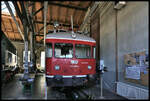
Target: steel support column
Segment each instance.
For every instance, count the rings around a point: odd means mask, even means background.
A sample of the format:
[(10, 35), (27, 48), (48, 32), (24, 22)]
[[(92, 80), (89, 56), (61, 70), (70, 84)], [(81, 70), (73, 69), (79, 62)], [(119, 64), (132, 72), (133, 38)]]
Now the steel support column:
[(31, 30), (30, 32), (29, 30), (30, 36), (30, 65), (29, 65), (31, 72), (33, 69), (32, 70), (33, 66), (33, 37), (34, 29), (33, 24), (31, 20), (30, 15), (28, 8), (28, 1), (25, 6), (26, 14), (27, 14), (27, 18), (29, 22)]
[(35, 19), (35, 15), (34, 17), (33, 12), (35, 12), (35, 3), (34, 1), (32, 8), (31, 16), (34, 29), (33, 36), (33, 61), (34, 65), (33, 63), (34, 67), (34, 71), (36, 68), (36, 59), (35, 48), (37, 44), (36, 41), (36, 35), (35, 37), (36, 31), (35, 33), (36, 27), (33, 19)]
[(24, 70), (25, 68), (24, 73), (23, 80), (25, 80), (25, 83), (28, 83), (29, 75), (29, 70), (28, 57), (28, 37), (29, 27), (29, 23), (27, 18), (27, 14), (25, 9), (24, 2), (22, 1), (18, 2), (20, 3), (22, 11), (22, 19), (23, 17), (22, 21), (24, 32), (24, 36), (25, 42), (24, 47), (25, 53), (25, 57)]
[(29, 77), (28, 63), (28, 37), (27, 33), (28, 35), (28, 30), (27, 23), (25, 19), (23, 19), (23, 26), (24, 30), (25, 42), (24, 46), (25, 54), (25, 58), (24, 56), (25, 60), (24, 67), (25, 71), (24, 69), (24, 75), (23, 79), (27, 80)]
[(48, 1), (44, 1), (44, 48), (45, 46), (45, 41), (46, 29), (46, 17), (47, 11)]

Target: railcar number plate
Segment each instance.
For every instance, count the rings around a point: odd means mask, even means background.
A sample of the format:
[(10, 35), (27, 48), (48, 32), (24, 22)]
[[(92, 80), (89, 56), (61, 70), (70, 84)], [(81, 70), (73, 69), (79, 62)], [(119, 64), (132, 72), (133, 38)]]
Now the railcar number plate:
[(71, 60), (71, 64), (78, 64), (78, 60)]

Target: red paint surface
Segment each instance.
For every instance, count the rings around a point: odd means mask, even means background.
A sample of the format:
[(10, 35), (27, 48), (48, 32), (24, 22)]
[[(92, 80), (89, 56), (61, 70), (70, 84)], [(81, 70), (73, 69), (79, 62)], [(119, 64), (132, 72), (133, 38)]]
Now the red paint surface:
[[(54, 55), (54, 50), (53, 53), (53, 57), (51, 58), (46, 58), (46, 74), (49, 75), (79, 75), (94, 74), (96, 73), (96, 60), (94, 58), (88, 59), (78, 59), (74, 57), (75, 55), (75, 44), (80, 44), (91, 45), (91, 48), (97, 44), (93, 42), (80, 41), (74, 40), (55, 39), (46, 39), (46, 43), (52, 43), (53, 45), (53, 51), (54, 49), (54, 43), (71, 43), (73, 44), (73, 48), (74, 54), (73, 58), (69, 59), (65, 58), (55, 58)], [(71, 64), (71, 60), (78, 60), (78, 64)], [(58, 65), (60, 66), (60, 69), (59, 70), (55, 70), (55, 66)], [(92, 69), (89, 70), (88, 67), (88, 65), (92, 66)], [(93, 54), (92, 52), (93, 48), (91, 51), (91, 54)], [(79, 67), (74, 67), (74, 66), (78, 66)], [(83, 64), (81, 63), (84, 62)], [(86, 62), (87, 64), (84, 63)]]

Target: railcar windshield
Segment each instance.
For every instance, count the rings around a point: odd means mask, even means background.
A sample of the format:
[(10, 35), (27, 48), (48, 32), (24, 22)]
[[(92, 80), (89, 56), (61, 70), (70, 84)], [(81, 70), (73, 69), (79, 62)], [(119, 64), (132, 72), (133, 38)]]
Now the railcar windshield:
[(89, 45), (76, 44), (75, 47), (75, 54), (76, 58), (91, 58), (91, 46)]
[(67, 43), (55, 43), (55, 57), (60, 58), (73, 58), (73, 44)]
[(52, 43), (47, 43), (46, 46), (46, 57), (50, 57), (48, 58), (52, 57)]

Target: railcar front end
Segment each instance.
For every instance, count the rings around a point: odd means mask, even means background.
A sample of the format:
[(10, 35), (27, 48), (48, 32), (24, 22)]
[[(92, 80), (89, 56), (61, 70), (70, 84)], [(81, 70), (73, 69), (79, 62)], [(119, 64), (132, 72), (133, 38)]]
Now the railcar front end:
[(78, 40), (59, 39), (54, 39), (50, 38), (49, 40), (47, 37), (46, 42), (46, 81), (48, 86), (56, 87), (71, 86), (75, 86), (82, 85), (88, 81), (94, 80), (96, 75), (96, 68), (95, 53), (96, 49), (95, 48), (96, 43), (94, 42)]

